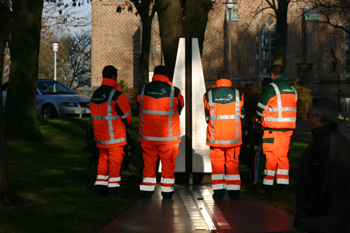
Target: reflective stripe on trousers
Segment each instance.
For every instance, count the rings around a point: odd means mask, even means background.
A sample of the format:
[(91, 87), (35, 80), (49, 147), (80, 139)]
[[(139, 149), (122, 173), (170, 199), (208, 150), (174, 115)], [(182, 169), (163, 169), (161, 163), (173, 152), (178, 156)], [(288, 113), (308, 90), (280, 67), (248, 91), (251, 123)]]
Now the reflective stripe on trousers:
[(97, 174), (95, 185), (102, 185), (110, 187), (108, 188), (115, 187), (120, 187), (120, 180), (121, 182), (120, 172), (121, 164), (123, 160), (124, 150), (124, 146), (119, 146), (121, 147), (105, 148), (99, 148), (99, 158), (98, 163)]
[(143, 181), (140, 186), (140, 191), (154, 191), (156, 183), (156, 178), (154, 177), (143, 177)]
[(263, 133), (263, 152), (266, 156), (265, 175), (263, 182), (263, 184), (268, 185), (273, 185), (274, 181), (274, 177), (276, 176), (276, 180), (277, 184), (284, 184), (289, 185), (289, 162), (288, 155), (290, 143), (291, 138), (293, 131), (271, 131), (265, 130)]
[(177, 144), (172, 144), (154, 145), (146, 143), (141, 143), (142, 150), (142, 154), (144, 162), (144, 168), (143, 173), (144, 179), (140, 187), (140, 191), (153, 191), (156, 184), (156, 168), (158, 157), (159, 156), (161, 160), (162, 166), (162, 177), (160, 183), (162, 192), (172, 192), (174, 191), (173, 187), (175, 180), (174, 172), (176, 163), (176, 159), (178, 152)]
[(212, 165), (212, 186), (213, 190), (225, 189), (230, 190), (240, 190), (241, 182), (238, 166), (239, 162), (240, 146), (235, 147), (230, 147), (226, 148), (222, 147), (215, 147), (210, 150), (210, 157)]

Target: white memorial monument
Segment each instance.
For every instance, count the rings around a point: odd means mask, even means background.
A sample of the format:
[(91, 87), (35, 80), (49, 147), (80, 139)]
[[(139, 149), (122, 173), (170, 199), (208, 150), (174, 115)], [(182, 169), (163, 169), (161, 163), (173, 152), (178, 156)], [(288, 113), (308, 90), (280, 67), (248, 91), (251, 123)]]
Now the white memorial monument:
[[(173, 80), (173, 84), (180, 89), (186, 101), (186, 95), (191, 95), (192, 101), (192, 109), (191, 113), (186, 113), (186, 107), (182, 112), (180, 117), (181, 137), (181, 141), (179, 145), (179, 153), (177, 157), (175, 172), (186, 172), (186, 157), (191, 155), (192, 161), (192, 173), (211, 173), (211, 167), (209, 147), (206, 144), (206, 132), (207, 124), (205, 119), (203, 95), (206, 91), (205, 83), (202, 66), (199, 47), (197, 38), (192, 38), (192, 58), (191, 63), (192, 89), (190, 93), (186, 93), (186, 77), (185, 66), (186, 68), (185, 59), (185, 38), (180, 38), (175, 67)], [(191, 137), (192, 145), (192, 154), (186, 154), (186, 117), (192, 117), (192, 133)], [(185, 107), (187, 103), (185, 101)]]

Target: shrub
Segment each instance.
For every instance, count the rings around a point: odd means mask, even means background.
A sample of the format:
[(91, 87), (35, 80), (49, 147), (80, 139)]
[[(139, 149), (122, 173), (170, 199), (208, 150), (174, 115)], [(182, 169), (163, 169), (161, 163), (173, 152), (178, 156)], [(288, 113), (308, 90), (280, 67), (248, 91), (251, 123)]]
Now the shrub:
[(312, 101), (313, 98), (311, 89), (309, 89), (305, 87), (300, 86), (296, 83), (293, 85), (296, 90), (298, 95), (297, 108), (297, 118), (298, 120), (305, 119), (305, 114), (308, 110), (309, 106), (311, 105)]
[(248, 166), (249, 168), (251, 165), (252, 157), (254, 156), (256, 151), (262, 140), (262, 132), (261, 121), (260, 121), (256, 118), (253, 119), (248, 121), (247, 121), (246, 125), (242, 123), (242, 141), (240, 157), (240, 164), (243, 164)]
[(236, 89), (237, 89), (244, 93), (244, 105), (247, 119), (251, 119), (255, 118), (256, 114), (256, 108), (260, 97), (262, 92), (262, 88), (259, 88), (251, 86), (249, 87), (236, 87)]
[(119, 79), (118, 84), (122, 89), (121, 91), (128, 97), (130, 103), (133, 116), (138, 116), (137, 96), (138, 92), (138, 88), (128, 88), (128, 83), (124, 80), (120, 80)]

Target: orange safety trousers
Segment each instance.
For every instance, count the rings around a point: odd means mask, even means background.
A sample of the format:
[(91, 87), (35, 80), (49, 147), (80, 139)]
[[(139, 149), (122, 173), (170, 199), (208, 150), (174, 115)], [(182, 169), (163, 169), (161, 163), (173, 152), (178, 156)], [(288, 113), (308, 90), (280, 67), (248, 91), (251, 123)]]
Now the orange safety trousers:
[(276, 176), (276, 183), (279, 184), (289, 185), (289, 162), (288, 155), (291, 138), (293, 131), (275, 131), (265, 130), (263, 133), (263, 152), (266, 156), (265, 175), (263, 182), (264, 185), (273, 185), (274, 181), (274, 177)]
[(140, 186), (140, 191), (154, 191), (156, 183), (156, 168), (158, 157), (159, 156), (161, 161), (162, 167), (162, 177), (160, 183), (161, 187), (161, 191), (165, 193), (169, 193), (174, 192), (173, 186), (175, 182), (175, 178), (174, 174), (176, 162), (176, 158), (179, 151), (177, 145), (177, 143), (173, 144), (169, 144), (155, 145), (147, 143), (142, 143), (141, 146), (143, 150), (142, 154), (144, 162), (143, 181)]
[[(212, 187), (214, 191), (217, 190), (227, 189), (228, 190), (240, 190), (241, 183), (239, 171), (238, 167), (239, 163), (240, 145), (235, 147), (211, 147), (210, 152), (210, 156), (212, 167)], [(225, 167), (226, 169), (226, 175), (225, 172)]]
[(105, 148), (100, 148), (99, 146), (99, 156), (97, 172), (97, 176), (96, 180), (95, 185), (101, 185), (108, 186), (108, 188), (113, 188), (120, 187), (120, 183), (121, 179), (120, 172), (121, 166), (123, 159), (124, 151), (124, 147), (122, 146), (117, 146), (119, 147)]

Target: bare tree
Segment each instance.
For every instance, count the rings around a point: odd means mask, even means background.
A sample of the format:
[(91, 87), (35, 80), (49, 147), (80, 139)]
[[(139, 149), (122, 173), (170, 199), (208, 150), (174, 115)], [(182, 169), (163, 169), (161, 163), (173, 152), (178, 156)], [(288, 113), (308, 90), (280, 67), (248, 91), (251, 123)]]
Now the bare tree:
[(175, 66), (178, 43), (180, 37), (193, 38), (198, 38), (201, 53), (202, 53), (205, 30), (208, 19), (208, 15), (213, 5), (213, 1), (209, 0), (155, 0), (159, 20), (161, 41), (164, 54), (165, 65), (168, 67), (170, 80), (172, 78)]
[(139, 67), (140, 79), (139, 77), (140, 82), (140, 86), (148, 82), (149, 64), (149, 59), (151, 43), (151, 38), (152, 22), (156, 11), (154, 6), (153, 4), (153, 0), (131, 0), (136, 8), (141, 18), (142, 24), (142, 45), (140, 57), (139, 62)]
[(301, 3), (304, 4), (308, 4), (309, 7), (310, 5), (310, 9), (316, 9), (320, 19), (317, 23), (322, 23), (330, 25), (335, 28), (341, 29), (348, 33), (350, 33), (350, 29), (348, 23), (347, 23), (350, 18), (350, 0), (308, 0)]
[[(90, 24), (90, 16), (88, 15), (80, 17), (76, 16), (81, 12), (71, 5), (73, 4), (64, 4), (62, 0), (53, 1), (47, 0), (43, 4), (42, 19), (42, 23), (40, 43), (39, 72), (39, 79), (53, 79), (53, 59), (52, 42), (60, 42), (60, 48), (58, 51), (58, 56), (61, 57), (68, 56), (68, 46), (64, 45), (65, 39), (68, 35), (72, 27), (83, 27)], [(10, 52), (7, 45), (5, 52), (5, 55), (3, 79), (3, 83), (8, 81), (11, 61), (10, 58)], [(70, 76), (67, 74), (68, 68), (63, 65), (62, 58), (57, 64), (57, 70), (58, 80), (64, 81), (64, 77)], [(55, 32), (60, 32), (57, 36)]]
[(69, 55), (66, 62), (71, 72), (71, 76), (69, 79), (68, 85), (72, 88), (75, 89), (86, 86), (91, 86), (91, 30), (83, 31), (81, 33), (77, 33), (69, 38)]
[(73, 2), (68, 4), (63, 2), (63, 0), (45, 0), (43, 11), (42, 20), (42, 38), (44, 38), (44, 34), (49, 35), (55, 31), (55, 30), (61, 32), (59, 33), (70, 32), (71, 28), (76, 27), (84, 27), (91, 24), (90, 15), (78, 16), (81, 11), (79, 11), (79, 8), (75, 7), (77, 4)]
[[(0, 95), (0, 206), (6, 206), (11, 205), (8, 175), (7, 150), (7, 141), (5, 120), (3, 110), (2, 101), (2, 95)], [(9, 1), (0, 1), (0, 25), (2, 25), (0, 28), (0, 75), (2, 78), (3, 74), (4, 54), (5, 52), (6, 44), (9, 38), (9, 33), (11, 16), (11, 12), (9, 8)], [(2, 90), (2, 82), (0, 82), (0, 90)]]

